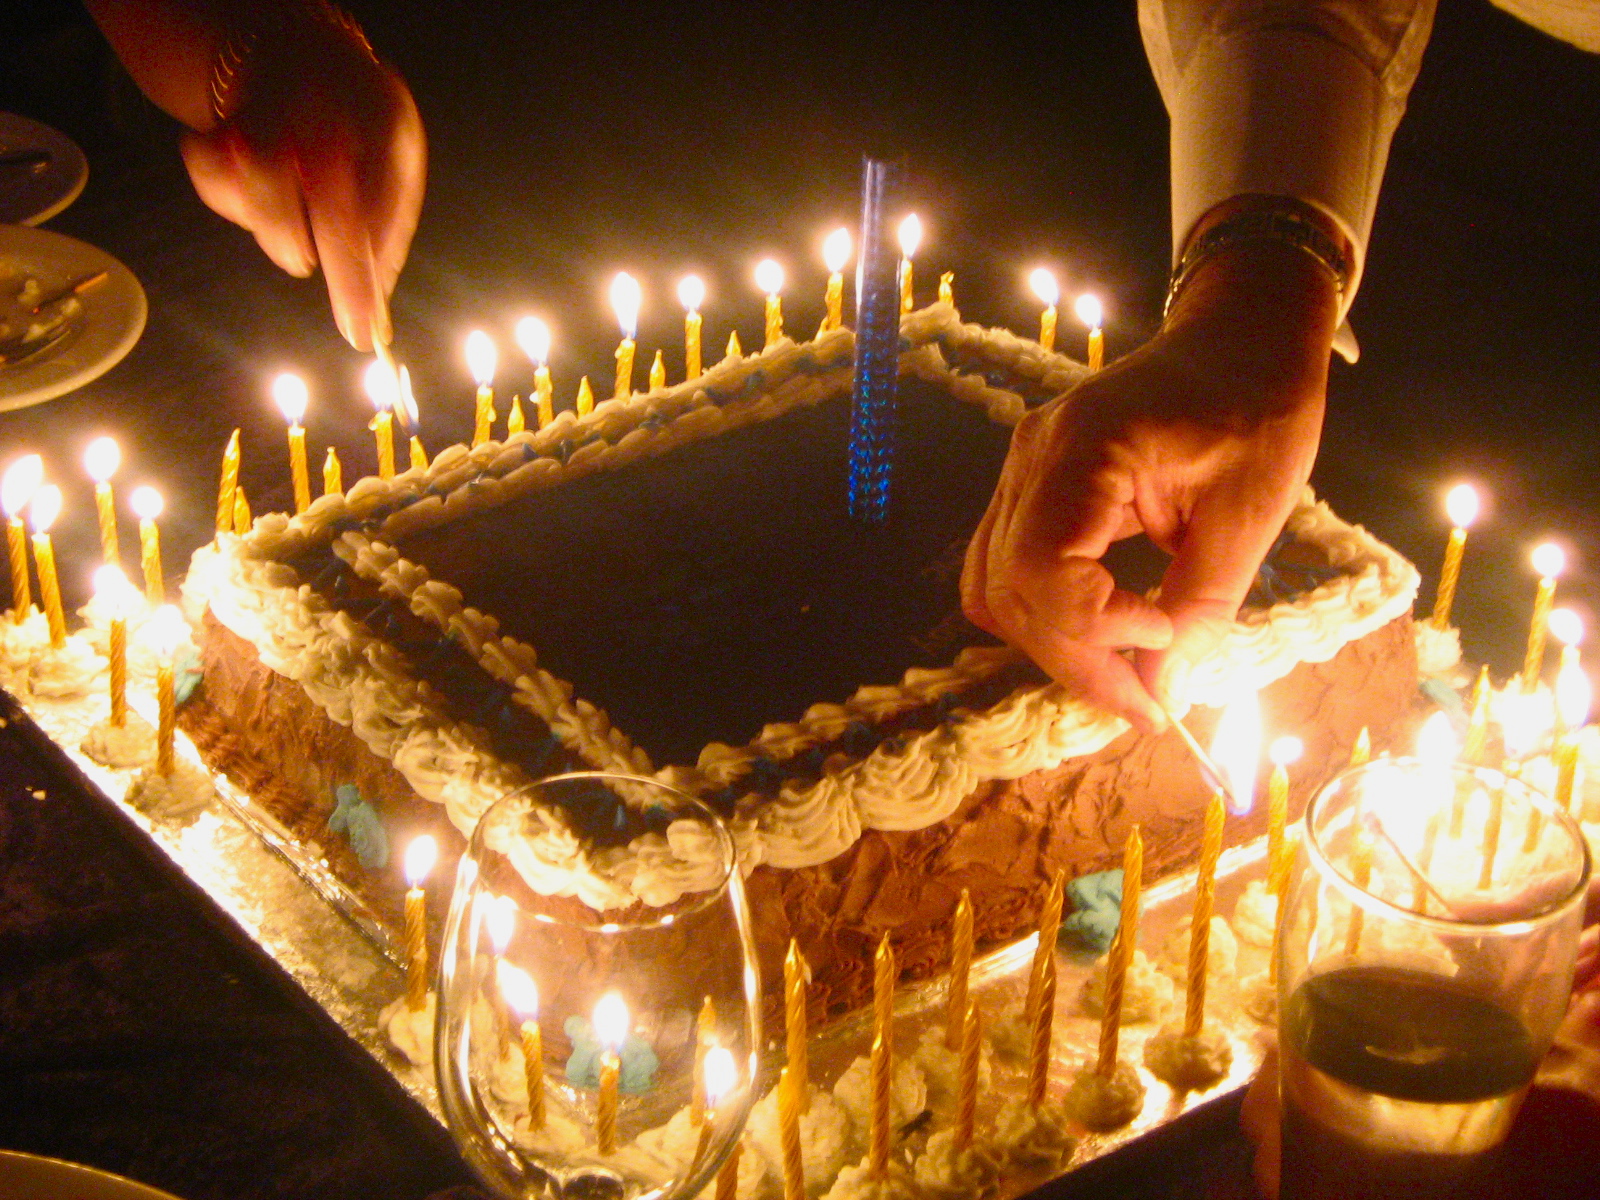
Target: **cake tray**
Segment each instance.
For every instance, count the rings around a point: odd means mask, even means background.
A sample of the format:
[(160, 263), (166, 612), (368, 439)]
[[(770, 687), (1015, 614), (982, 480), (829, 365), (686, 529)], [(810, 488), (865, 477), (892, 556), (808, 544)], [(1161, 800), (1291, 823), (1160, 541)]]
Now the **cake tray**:
[[(415, 1066), (392, 1049), (380, 1016), (404, 991), (403, 959), (394, 935), (322, 861), (225, 776), (206, 769), (188, 736), (177, 732), (177, 756), (212, 777), (219, 799), (185, 824), (150, 816), (126, 799), (137, 771), (101, 767), (79, 749), (89, 729), (107, 719), (110, 703), (101, 688), (92, 696), (65, 702), (41, 697), (12, 701), (10, 718), (36, 730), (94, 796), (108, 805), (205, 894), (320, 1010), (382, 1069), (373, 1075), (387, 1078), (444, 1129), (431, 1070)], [(1144, 1045), (1158, 1025), (1124, 1025), (1120, 1057), (1136, 1066), (1147, 1089), (1143, 1110), (1128, 1126), (1106, 1134), (1083, 1133), (1072, 1156), (1062, 1167), (1008, 1177), (1000, 1200), (1011, 1200), (1045, 1190), (1054, 1196), (1139, 1166), (1174, 1136), (1197, 1134), (1231, 1114), (1274, 1035), (1240, 1010), (1238, 988), (1267, 968), (1267, 950), (1240, 941), (1237, 971), (1208, 989), (1208, 1020), (1226, 1033), (1234, 1053), (1229, 1073), (1206, 1091), (1179, 1093), (1153, 1077), (1143, 1064)], [(997, 1023), (1022, 1011), (1037, 934), (974, 960), (969, 993), (981, 1004), (992, 1058), (992, 1080), (979, 1097), (977, 1119), (980, 1136), (1004, 1100), (1026, 1092), (1026, 1062), (1000, 1054), (994, 1034)], [(1096, 1054), (1099, 1021), (1083, 1012), (1079, 996), (1093, 960), (1091, 954), (1057, 950), (1058, 981), (1049, 1098), (1059, 1099), (1080, 1066)], [(810, 1046), (811, 1076), (828, 1086), (870, 1045), (870, 1009), (814, 1030)], [(1152, 959), (1191, 908), (1196, 875), (1190, 870), (1146, 887), (1139, 944)], [(944, 1021), (945, 979), (941, 977), (899, 989), (895, 1006), (895, 1042), (909, 1048)], [(1264, 838), (1225, 850), (1218, 865), (1216, 912), (1229, 915), (1248, 883), (1264, 874)], [(154, 699), (144, 688), (129, 687), (129, 708), (154, 723)], [(768, 1075), (775, 1076), (782, 1030), (765, 1030)], [(1168, 1019), (1181, 1016), (1181, 984)]]

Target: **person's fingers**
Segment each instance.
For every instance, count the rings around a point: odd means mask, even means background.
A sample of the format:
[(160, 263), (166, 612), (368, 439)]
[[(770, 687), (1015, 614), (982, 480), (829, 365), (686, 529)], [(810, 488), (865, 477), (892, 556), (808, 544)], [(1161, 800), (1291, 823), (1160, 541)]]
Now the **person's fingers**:
[(379, 279), (375, 268), (374, 251), (366, 210), (354, 164), (354, 148), (341, 138), (301, 152), (301, 177), (312, 230), (325, 279), (336, 324), (342, 336), (358, 351), (370, 351), (374, 319), (378, 312)]
[(988, 607), (986, 598), (988, 557), (992, 532), (998, 519), (1000, 508), (1010, 502), (1003, 477), (966, 549), (960, 585), (961, 600), (964, 613), (973, 624), (995, 636), (1004, 636), (1002, 631)]
[(1600, 928), (1592, 926), (1583, 930), (1578, 947), (1574, 976), (1573, 991), (1578, 992), (1587, 989), (1600, 975)]
[(293, 162), (283, 155), (255, 151), (237, 129), (226, 126), (206, 134), (186, 133), (180, 145), (187, 170), (202, 201), (226, 219), (252, 232), (268, 257), (283, 270), (297, 277), (309, 277), (318, 263)]

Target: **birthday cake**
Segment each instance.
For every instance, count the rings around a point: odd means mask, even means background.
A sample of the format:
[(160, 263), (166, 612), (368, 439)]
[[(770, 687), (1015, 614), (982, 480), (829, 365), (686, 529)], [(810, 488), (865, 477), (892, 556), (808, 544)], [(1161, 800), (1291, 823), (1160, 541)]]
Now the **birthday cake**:
[[(750, 893), (768, 998), (778, 996), (783, 950), (793, 936), (811, 962), (815, 1015), (857, 1008), (871, 993), (871, 949), (889, 931), (905, 976), (926, 977), (946, 965), (949, 920), (962, 888), (971, 892), (980, 946), (1028, 932), (1049, 878), (1116, 866), (1131, 822), (1142, 824), (1152, 878), (1194, 859), (1206, 788), (1176, 734), (1144, 735), (1074, 697), (961, 618), (957, 588), (963, 550), (987, 503), (1017, 420), (1082, 379), (1087, 368), (1006, 333), (964, 324), (947, 304), (904, 317), (892, 508), (882, 527), (862, 527), (845, 513), (853, 335), (845, 329), (724, 361), (696, 380), (604, 403), (583, 419), (564, 412), (544, 428), (441, 453), (431, 465), (320, 498), (298, 517), (271, 514), (197, 552), (183, 590), (187, 611), (201, 632), (204, 684), (181, 718), (206, 758), (246, 787), (381, 913), (398, 920), (403, 888), (395, 840), (433, 832), (449, 866), (482, 813), (505, 793), (556, 771), (601, 770), (657, 775), (708, 802), (728, 820)], [(1418, 574), (1402, 557), (1306, 496), (1223, 647), (1190, 676), (1191, 724), (1204, 740), (1218, 706), (1238, 687), (1260, 687), (1269, 728), (1300, 733), (1307, 750), (1295, 772), (1295, 807), (1341, 763), (1364, 725), (1382, 749), (1412, 706), (1419, 676), (1410, 615)], [(604, 910), (671, 903), (681, 864), (631, 850), (629, 823), (603, 811), (550, 813), (547, 842), (528, 858), (529, 886)], [(1160, 567), (1133, 554), (1121, 566), (1131, 587), (1154, 584)], [(1260, 814), (1230, 822), (1230, 842), (1260, 834)]]

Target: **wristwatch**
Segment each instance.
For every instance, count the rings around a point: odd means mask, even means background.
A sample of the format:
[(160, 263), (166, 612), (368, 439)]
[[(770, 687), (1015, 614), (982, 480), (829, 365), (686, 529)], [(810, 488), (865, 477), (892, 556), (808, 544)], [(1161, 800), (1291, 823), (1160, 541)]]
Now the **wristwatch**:
[(1350, 284), (1353, 266), (1349, 256), (1298, 203), (1287, 198), (1268, 198), (1264, 204), (1254, 204), (1219, 221), (1190, 242), (1173, 272), (1163, 311), (1164, 316), (1170, 312), (1177, 297), (1203, 263), (1225, 249), (1250, 242), (1269, 241), (1291, 246), (1306, 254), (1329, 272), (1341, 297)]

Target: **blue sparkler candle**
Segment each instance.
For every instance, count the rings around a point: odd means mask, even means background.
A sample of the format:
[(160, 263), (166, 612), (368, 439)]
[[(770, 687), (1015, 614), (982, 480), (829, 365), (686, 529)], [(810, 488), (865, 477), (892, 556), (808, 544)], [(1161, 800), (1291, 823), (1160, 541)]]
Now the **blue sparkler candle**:
[(898, 371), (900, 306), (897, 248), (890, 226), (905, 173), (905, 161), (863, 158), (863, 184), (858, 265), (854, 373), (849, 450), (848, 501), (850, 516), (869, 524), (882, 524), (887, 518), (892, 478), (895, 410)]

